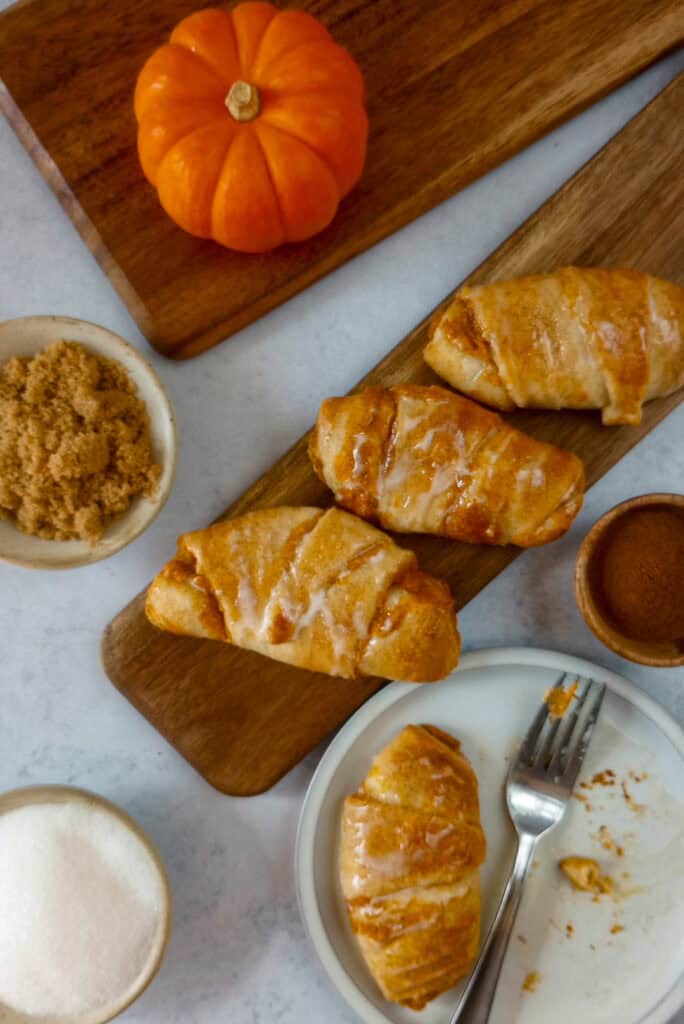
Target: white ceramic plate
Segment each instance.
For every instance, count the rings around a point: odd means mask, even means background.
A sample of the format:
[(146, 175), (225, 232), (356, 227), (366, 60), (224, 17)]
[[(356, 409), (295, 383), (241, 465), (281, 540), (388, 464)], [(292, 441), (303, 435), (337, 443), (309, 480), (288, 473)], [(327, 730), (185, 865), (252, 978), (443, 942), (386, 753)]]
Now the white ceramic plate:
[(0, 519), (0, 559), (27, 567), (45, 569), (71, 568), (101, 560), (117, 552), (137, 537), (156, 517), (169, 496), (175, 476), (177, 445), (174, 413), (167, 393), (156, 372), (137, 350), (119, 336), (101, 326), (73, 318), (57, 316), (30, 316), (0, 323), (0, 366), (13, 356), (33, 356), (56, 340), (74, 341), (97, 353), (120, 363), (128, 372), (148, 410), (150, 422), (150, 432), (155, 458), (163, 467), (156, 492), (151, 498), (136, 498), (125, 513), (110, 526), (101, 540), (92, 547), (84, 541), (58, 541), (41, 539), (19, 531), (10, 520)]
[[(295, 867), (301, 914), (325, 970), (346, 1001), (367, 1024), (447, 1024), (456, 1002), (456, 990), (441, 997), (419, 1015), (384, 1001), (366, 968), (349, 927), (337, 877), (337, 847), (342, 799), (360, 785), (374, 756), (408, 723), (432, 723), (458, 736), (479, 777), (482, 820), (489, 844), (483, 872), (483, 931), (489, 927), (514, 854), (514, 834), (504, 804), (503, 785), (510, 760), (548, 688), (564, 670), (607, 681), (609, 688), (581, 778), (586, 780), (605, 768), (617, 772), (617, 786), (582, 790), (590, 804), (572, 799), (562, 824), (541, 841), (501, 977), (491, 1024), (664, 1024), (684, 1003), (684, 733), (668, 714), (630, 682), (590, 662), (552, 652), (508, 648), (465, 654), (458, 670), (444, 683), (422, 686), (392, 683), (367, 702), (343, 727), (322, 758), (304, 801), (297, 838)], [(593, 902), (589, 894), (574, 891), (557, 870), (558, 858), (571, 854), (594, 856), (613, 877), (620, 896)], [(601, 824), (624, 850), (622, 859), (603, 848), (596, 836)], [(541, 980), (534, 994), (521, 990), (526, 975), (538, 970)], [(626, 801), (620, 784), (624, 779), (633, 802), (644, 807), (637, 810)]]

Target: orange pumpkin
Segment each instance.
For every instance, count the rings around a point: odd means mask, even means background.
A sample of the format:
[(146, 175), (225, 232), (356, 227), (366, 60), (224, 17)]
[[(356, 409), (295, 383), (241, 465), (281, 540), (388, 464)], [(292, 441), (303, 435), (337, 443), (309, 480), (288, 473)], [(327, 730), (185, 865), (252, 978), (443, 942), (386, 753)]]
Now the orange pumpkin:
[(245, 2), (228, 11), (208, 7), (179, 22), (169, 41), (150, 57), (139, 74), (135, 95), (139, 156), (145, 176), (156, 187), (162, 206), (175, 222), (189, 233), (244, 252), (260, 252), (313, 236), (331, 223), (340, 201), (359, 179), (364, 164), (368, 129), (362, 76), (355, 62), (316, 19), (301, 10), (278, 10), (267, 2)]

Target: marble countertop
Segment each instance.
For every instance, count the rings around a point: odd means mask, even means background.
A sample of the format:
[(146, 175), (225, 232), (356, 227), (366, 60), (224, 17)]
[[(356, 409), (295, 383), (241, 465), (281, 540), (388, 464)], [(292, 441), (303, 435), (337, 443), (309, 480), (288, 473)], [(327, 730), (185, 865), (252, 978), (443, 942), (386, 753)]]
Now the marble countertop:
[[(684, 65), (682, 53), (668, 58), (494, 172), (208, 354), (179, 366), (154, 355), (6, 123), (0, 119), (0, 318), (37, 313), (67, 314), (99, 322), (128, 338), (150, 357), (173, 397), (180, 429), (180, 463), (174, 493), (153, 528), (122, 552), (104, 563), (56, 574), (0, 566), (0, 752), (0, 789), (52, 781), (100, 791), (132, 813), (156, 840), (169, 868), (176, 899), (176, 927), (170, 952), (159, 978), (124, 1018), (131, 1024), (208, 1024), (218, 1019), (236, 1024), (294, 1023), (303, 1020), (353, 1024), (354, 1017), (333, 992), (309, 947), (296, 908), (292, 865), (294, 837), (301, 800), (323, 748), (313, 753), (269, 793), (253, 799), (230, 799), (211, 789), (109, 684), (99, 662), (99, 636), (106, 623), (171, 555), (178, 533), (211, 520), (310, 426), (322, 397), (345, 392), (452, 288), (658, 92)], [(622, 662), (593, 639), (573, 601), (571, 568), (578, 545), (590, 524), (611, 505), (639, 492), (684, 488), (684, 405), (680, 407), (589, 492), (585, 508), (569, 534), (554, 546), (525, 553), (466, 608), (459, 618), (466, 648), (510, 644), (556, 648), (595, 659), (629, 676), (684, 722), (684, 670), (651, 670)]]

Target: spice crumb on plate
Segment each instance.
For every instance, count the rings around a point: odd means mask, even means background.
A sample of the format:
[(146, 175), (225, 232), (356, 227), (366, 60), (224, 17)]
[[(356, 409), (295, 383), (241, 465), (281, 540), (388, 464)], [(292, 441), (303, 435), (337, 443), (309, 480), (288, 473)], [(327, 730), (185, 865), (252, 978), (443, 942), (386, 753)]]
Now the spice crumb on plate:
[(591, 858), (576, 856), (569, 856), (562, 859), (559, 863), (559, 867), (576, 890), (594, 893), (594, 900), (598, 902), (601, 894), (612, 894), (613, 884), (611, 877), (602, 874), (598, 862)]
[(603, 824), (596, 835), (591, 837), (596, 839), (604, 849), (615, 854), (618, 857), (624, 857), (624, 847), (613, 839), (606, 825)]
[(537, 989), (541, 981), (541, 976), (538, 971), (532, 971), (527, 974), (522, 985), (522, 990), (533, 994)]
[(616, 774), (614, 770), (610, 769), (605, 769), (594, 774), (590, 781), (585, 780), (580, 783), (580, 786), (585, 789), (590, 790), (598, 785), (607, 787), (616, 785)]
[(592, 811), (592, 804), (584, 794), (583, 794), (576, 791), (572, 793), (573, 797), (584, 805), (586, 811), (589, 813)]
[(623, 795), (628, 807), (636, 814), (642, 815), (647, 810), (646, 805), (638, 803), (634, 800), (628, 789), (626, 781), (623, 780), (621, 784)]
[(154, 462), (147, 410), (126, 370), (118, 363), (87, 350), (78, 343), (57, 340), (33, 358), (13, 357), (0, 367), (0, 517), (13, 520), (19, 529), (34, 536), (57, 540), (81, 539), (93, 544), (99, 540), (111, 522), (126, 511), (135, 497), (154, 495), (162, 468)]
[(572, 701), (575, 697), (579, 683), (577, 679), (567, 689), (560, 687), (555, 687), (551, 688), (546, 692), (544, 700), (547, 705), (551, 716), (555, 718), (562, 718), (566, 713)]

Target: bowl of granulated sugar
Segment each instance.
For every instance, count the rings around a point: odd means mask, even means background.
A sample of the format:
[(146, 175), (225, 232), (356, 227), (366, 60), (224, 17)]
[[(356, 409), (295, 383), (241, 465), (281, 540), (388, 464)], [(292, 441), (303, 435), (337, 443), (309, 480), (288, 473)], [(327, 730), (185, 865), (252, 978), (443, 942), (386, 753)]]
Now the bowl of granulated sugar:
[(154, 978), (163, 959), (171, 933), (171, 892), (166, 871), (155, 846), (135, 822), (109, 801), (87, 791), (61, 786), (37, 786), (0, 794), (0, 1021), (13, 1024), (105, 1024), (133, 1003)]

